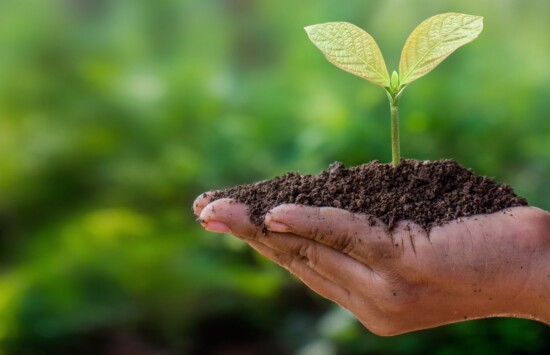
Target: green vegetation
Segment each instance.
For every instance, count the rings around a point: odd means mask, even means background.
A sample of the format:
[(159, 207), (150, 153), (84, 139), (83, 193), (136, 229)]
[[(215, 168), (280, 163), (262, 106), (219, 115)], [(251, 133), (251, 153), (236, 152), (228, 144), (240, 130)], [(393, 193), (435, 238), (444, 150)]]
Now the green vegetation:
[(390, 77), (382, 54), (377, 44), (371, 35), (352, 24), (344, 22), (333, 22), (309, 26), (305, 28), (311, 40), (325, 55), (329, 61), (342, 69), (367, 80), (385, 89), (390, 103), (392, 148), (392, 164), (396, 168), (400, 163), (399, 120), (399, 101), (404, 89), (415, 80), (427, 74), (458, 48), (474, 40), (481, 32), (483, 28), (483, 17), (454, 13), (447, 13), (434, 16), (424, 21), (411, 33), (402, 51), (398, 74), (395, 70)]
[(128, 353), (209, 354), (216, 353), (294, 354), (319, 343), (328, 354), (478, 354), (549, 353), (550, 328), (535, 322), (507, 319), (474, 321), (388, 338), (376, 337), (331, 303), (313, 294), (278, 266), (263, 259), (234, 238), (204, 232), (190, 211), (192, 201), (202, 191), (274, 177), (287, 171), (317, 173), (337, 159), (350, 166), (374, 159), (390, 160), (390, 132), (384, 119), (363, 119), (386, 116), (387, 103), (376, 87), (327, 66), (300, 33), (304, 25), (337, 19), (367, 24), (390, 61), (398, 63), (402, 36), (420, 21), (447, 8), (483, 15), (489, 25), (483, 35), (485, 43), (472, 43), (473, 55), (458, 55), (430, 74), (431, 80), (418, 80), (400, 107), (402, 129), (408, 136), (401, 143), (406, 154), (422, 160), (453, 158), (480, 173), (510, 184), (532, 204), (550, 210), (550, 119), (548, 54), (550, 50), (550, 1), (457, 0), (425, 1), (396, 0), (304, 1), (103, 0), (91, 1), (4, 0), (0, 2), (0, 232), (0, 354), (113, 354)]

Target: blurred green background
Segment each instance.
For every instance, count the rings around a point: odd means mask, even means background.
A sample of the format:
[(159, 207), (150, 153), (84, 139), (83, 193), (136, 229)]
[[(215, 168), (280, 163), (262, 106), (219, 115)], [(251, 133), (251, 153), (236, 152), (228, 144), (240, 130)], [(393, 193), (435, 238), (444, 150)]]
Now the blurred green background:
[(459, 0), (421, 1), (399, 0), (345, 1), (172, 0), (2, 0), (0, 10), (0, 354), (290, 354), (308, 355), (422, 353), (453, 354), (530, 353), (550, 350), (550, 328), (527, 320), (499, 319), (467, 322), (390, 338), (371, 335), (348, 314), (312, 293), (288, 274), (228, 236), (205, 233), (194, 220), (190, 204), (201, 191), (269, 178), (290, 170), (315, 174), (337, 159), (352, 166), (376, 159), (390, 161), (390, 135), (387, 100), (381, 89), (330, 65), (306, 37), (303, 26), (326, 21), (349, 21), (366, 29), (378, 40), (390, 69), (397, 66), (401, 47), (411, 30), (424, 19), (437, 13), (455, 11), (485, 16), (485, 30), (481, 37), (452, 56), (436, 70), (410, 87), (401, 101), (402, 153), (406, 158), (429, 159), (453, 158), (480, 173), (510, 184), (532, 204), (550, 210), (550, 69), (550, 3), (543, 0)]

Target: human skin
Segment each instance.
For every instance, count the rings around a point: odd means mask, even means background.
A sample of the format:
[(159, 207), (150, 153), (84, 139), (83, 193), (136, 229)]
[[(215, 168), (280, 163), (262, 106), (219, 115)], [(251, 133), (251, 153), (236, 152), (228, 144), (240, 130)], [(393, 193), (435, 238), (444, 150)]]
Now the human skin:
[(531, 319), (550, 324), (550, 213), (534, 207), (517, 207), (486, 215), (478, 215), (454, 220), (433, 228), (428, 232), (411, 221), (401, 221), (391, 230), (381, 221), (373, 217), (330, 207), (313, 207), (291, 204), (276, 206), (265, 217), (266, 233), (262, 233), (262, 228), (251, 223), (247, 213), (247, 206), (227, 198), (212, 201), (207, 192), (196, 199), (193, 208), (203, 227), (212, 232), (229, 233), (245, 241), (258, 252), (290, 271), (317, 293), (351, 311), (363, 325), (375, 334), (389, 336), (471, 319), (494, 317), (514, 317)]

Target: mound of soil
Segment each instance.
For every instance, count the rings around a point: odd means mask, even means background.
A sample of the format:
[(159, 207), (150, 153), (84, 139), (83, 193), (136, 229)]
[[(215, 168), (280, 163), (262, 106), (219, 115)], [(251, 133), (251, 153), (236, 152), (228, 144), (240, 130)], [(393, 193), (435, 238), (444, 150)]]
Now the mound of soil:
[(293, 172), (268, 180), (252, 184), (240, 185), (228, 189), (216, 191), (213, 195), (213, 200), (228, 197), (248, 205), (250, 217), (253, 223), (261, 227), (266, 213), (272, 208), (281, 204), (291, 203), (322, 207), (326, 206), (339, 208), (354, 212), (372, 215), (382, 220), (391, 228), (400, 220), (411, 220), (428, 230), (432, 227), (457, 218), (480, 214), (489, 214), (511, 207), (527, 205), (527, 200), (516, 195), (510, 186), (497, 183), (491, 178), (476, 175), (471, 169), (464, 168), (451, 159), (432, 162), (422, 162), (414, 160), (402, 160), (402, 164), (396, 169), (390, 164), (382, 164), (377, 161), (355, 167), (349, 168), (338, 162), (331, 164), (328, 169), (316, 175), (303, 175)]

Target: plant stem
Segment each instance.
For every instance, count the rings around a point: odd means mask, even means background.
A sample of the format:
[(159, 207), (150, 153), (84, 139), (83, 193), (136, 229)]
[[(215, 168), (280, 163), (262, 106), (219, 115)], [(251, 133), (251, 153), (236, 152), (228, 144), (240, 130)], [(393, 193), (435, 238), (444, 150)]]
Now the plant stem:
[(390, 102), (391, 118), (391, 129), (392, 151), (392, 163), (394, 168), (397, 168), (400, 164), (401, 157), (400, 156), (400, 150), (399, 127), (399, 95), (389, 95)]

